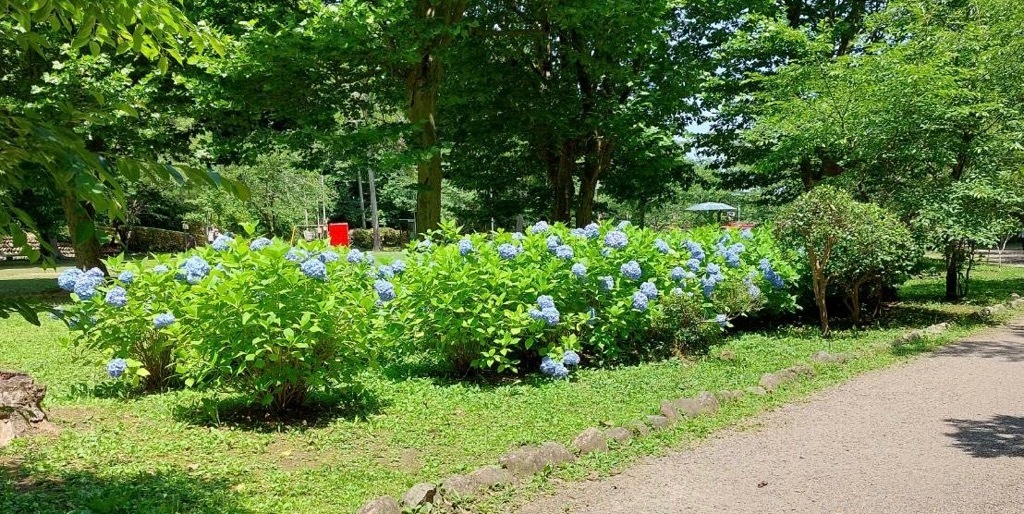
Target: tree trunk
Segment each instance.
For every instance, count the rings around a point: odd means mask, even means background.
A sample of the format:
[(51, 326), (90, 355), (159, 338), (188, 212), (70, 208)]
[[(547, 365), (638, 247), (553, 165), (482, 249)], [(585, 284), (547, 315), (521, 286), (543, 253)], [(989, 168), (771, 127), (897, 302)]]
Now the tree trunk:
[(77, 266), (82, 269), (88, 269), (96, 267), (106, 272), (106, 268), (102, 261), (102, 249), (95, 230), (91, 207), (80, 202), (71, 193), (65, 193), (62, 198), (62, 204), (72, 241)]
[(827, 287), (827, 283), (821, 271), (815, 270), (813, 274), (813, 286), (815, 299), (819, 312), (819, 319), (823, 336), (830, 336), (830, 331), (827, 309), (825, 291)]
[(365, 202), (364, 198), (363, 185), (361, 175), (361, 171), (357, 169), (357, 180), (359, 200), (360, 206), (361, 226), (364, 231), (367, 227), (365, 212)]
[(437, 53), (450, 43), (453, 34), (452, 27), (461, 20), (466, 10), (467, 0), (417, 0), (414, 17), (424, 25), (425, 33), (436, 34), (420, 44), (420, 60), (408, 70), (406, 77), (409, 101), (408, 117), (417, 132), (413, 140), (414, 146), (428, 157), (418, 162), (416, 223), (418, 232), (435, 230), (440, 224), (441, 206), (442, 157), (440, 152), (436, 121), (436, 106), (445, 69)]
[(376, 192), (375, 177), (371, 167), (368, 171), (368, 181), (370, 197), (370, 204), (373, 233), (373, 251), (381, 251), (381, 242)]
[(575, 188), (573, 180), (577, 156), (577, 140), (569, 139), (558, 142), (557, 153), (549, 150), (545, 151), (549, 183), (553, 194), (552, 212), (550, 221), (568, 223), (571, 219), (572, 200), (575, 195)]
[(443, 73), (441, 63), (428, 53), (417, 66), (413, 67), (408, 76), (408, 86), (410, 97), (409, 120), (416, 128), (417, 133), (413, 141), (419, 151), (426, 152), (428, 156), (418, 163), (416, 221), (418, 231), (423, 232), (436, 229), (440, 221), (441, 187), (442, 166), (436, 124), (436, 107), (438, 92)]
[(945, 299), (948, 301), (957, 301), (960, 297), (959, 274), (959, 269), (961, 262), (961, 251), (958, 244), (954, 243), (948, 243), (945, 253), (946, 274), (945, 281)]
[(579, 228), (585, 226), (593, 221), (593, 205), (596, 194), (596, 190), (600, 176), (610, 166), (613, 144), (599, 135), (595, 134), (587, 141), (584, 165), (580, 178), (579, 202), (577, 208), (576, 223)]

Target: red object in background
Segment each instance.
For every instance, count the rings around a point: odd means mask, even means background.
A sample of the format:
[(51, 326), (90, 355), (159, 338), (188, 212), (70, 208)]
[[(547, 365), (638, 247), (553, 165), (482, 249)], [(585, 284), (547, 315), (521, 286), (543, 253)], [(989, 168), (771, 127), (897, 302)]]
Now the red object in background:
[(331, 246), (349, 246), (349, 228), (347, 223), (328, 223), (328, 232)]

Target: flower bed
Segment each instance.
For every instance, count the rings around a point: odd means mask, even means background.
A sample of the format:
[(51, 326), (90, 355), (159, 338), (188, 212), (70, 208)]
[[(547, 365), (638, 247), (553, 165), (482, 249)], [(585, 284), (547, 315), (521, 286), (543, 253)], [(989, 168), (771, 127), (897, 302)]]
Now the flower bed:
[(797, 279), (791, 256), (777, 246), (767, 231), (703, 229), (660, 233), (623, 224), (572, 229), (540, 222), (524, 233), (462, 234), (451, 224), (410, 248), (408, 259), (378, 265), (371, 254), (354, 249), (338, 253), (320, 243), (294, 245), (261, 237), (248, 242), (223, 236), (206, 248), (132, 264), (115, 257), (107, 263), (118, 275), (109, 281), (97, 270), (68, 270), (58, 281), (77, 301), (59, 314), (76, 333), (76, 343), (108, 353), (110, 377), (127, 378), (153, 390), (179, 384), (244, 391), (255, 401), (279, 409), (302, 404), (311, 390), (345, 384), (380, 354), (427, 352), (461, 371), (476, 369), (509, 374), (537, 369), (554, 378), (565, 378), (574, 366), (616, 363), (709, 343), (737, 316), (795, 308), (795, 299), (785, 287)]

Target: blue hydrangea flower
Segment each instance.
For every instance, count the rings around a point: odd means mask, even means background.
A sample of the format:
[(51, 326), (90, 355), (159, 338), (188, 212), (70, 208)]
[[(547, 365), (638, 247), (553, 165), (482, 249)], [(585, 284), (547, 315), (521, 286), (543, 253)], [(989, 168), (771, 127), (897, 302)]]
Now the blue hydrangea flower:
[(424, 252), (429, 251), (433, 245), (432, 241), (428, 239), (425, 239), (417, 243), (416, 248), (417, 251)]
[(706, 256), (704, 251), (700, 244), (691, 240), (689, 240), (684, 243), (687, 249), (690, 253), (691, 259), (695, 259), (698, 261), (702, 261)]
[(127, 363), (125, 359), (119, 358), (115, 358), (108, 362), (106, 369), (109, 377), (113, 379), (119, 379), (127, 369)]
[(374, 288), (378, 295), (380, 302), (387, 302), (393, 300), (396, 295), (393, 283), (379, 279), (374, 282)]
[(587, 270), (586, 266), (582, 263), (577, 262), (571, 267), (571, 271), (573, 275), (580, 279), (585, 278), (587, 274)]
[(640, 285), (640, 292), (644, 293), (649, 299), (654, 299), (658, 297), (659, 293), (655, 284), (651, 282), (645, 282)]
[(96, 293), (96, 288), (104, 283), (102, 276), (98, 277), (87, 272), (81, 275), (77, 280), (74, 287), (73, 292), (83, 301), (91, 299)]
[(622, 275), (632, 280), (638, 280), (641, 278), (642, 272), (641, 268), (638, 262), (634, 260), (632, 260), (620, 266), (620, 271)]
[(375, 262), (375, 258), (372, 252), (368, 251), (363, 254), (363, 262), (367, 264), (372, 264)]
[(641, 291), (634, 292), (632, 303), (632, 308), (638, 311), (643, 312), (647, 310), (649, 302), (648, 296)]
[(756, 284), (752, 283), (748, 283), (747, 288), (748, 293), (751, 297), (755, 301), (759, 299), (761, 295), (761, 290)]
[(317, 255), (317, 259), (321, 262), (325, 264), (331, 262), (337, 262), (340, 258), (339, 254), (331, 250), (325, 250)]
[(159, 329), (164, 328), (173, 324), (176, 322), (175, 316), (169, 312), (159, 314), (154, 317), (154, 328)]
[(742, 230), (741, 229), (740, 236), (742, 239), (746, 239), (748, 240), (753, 239), (753, 234), (751, 229), (750, 228), (746, 228)]
[(555, 379), (564, 379), (568, 377), (569, 371), (564, 365), (556, 363), (554, 367), (550, 376)]
[(655, 248), (660, 252), (664, 254), (667, 254), (671, 252), (671, 248), (668, 243), (663, 240), (659, 238), (654, 241)]
[(79, 268), (69, 268), (60, 274), (57, 280), (58, 286), (63, 290), (69, 292), (73, 292), (75, 288), (76, 283), (84, 274)]
[(222, 234), (217, 236), (211, 244), (211, 246), (214, 250), (219, 251), (227, 250), (230, 246), (233, 240), (230, 236), (225, 234)]
[(388, 265), (383, 265), (377, 268), (377, 278), (385, 279), (389, 279), (394, 277), (395, 273), (394, 268)]
[(517, 241), (521, 241), (525, 239), (525, 237), (523, 233), (519, 232), (513, 232), (511, 236), (513, 240)]
[(291, 247), (285, 255), (285, 259), (288, 261), (297, 263), (305, 261), (308, 257), (308, 252), (299, 248)]
[(154, 266), (151, 271), (158, 274), (165, 273), (169, 271), (169, 269), (166, 265), (160, 264), (155, 266)]
[(255, 251), (261, 250), (271, 245), (272, 241), (265, 237), (262, 237), (252, 240), (249, 246), (250, 250)]
[(473, 242), (468, 238), (462, 238), (458, 243), (458, 248), (460, 255), (465, 256), (473, 252), (474, 248)]
[(600, 226), (595, 223), (589, 223), (583, 230), (585, 236), (589, 239), (597, 239), (600, 235)]
[(308, 259), (300, 265), (300, 269), (307, 277), (319, 280), (327, 280), (327, 274), (326, 265), (318, 259)]
[(724, 255), (725, 262), (728, 267), (735, 268), (741, 266), (741, 258), (739, 253), (730, 248), (731, 249), (727, 249)]
[(519, 247), (513, 245), (508, 243), (503, 243), (497, 247), (497, 252), (500, 258), (504, 260), (510, 260), (515, 258), (519, 253)]
[(712, 263), (707, 265), (706, 270), (707, 274), (715, 276), (722, 274), (721, 267), (716, 264)]
[(104, 271), (97, 267), (93, 267), (85, 272), (84, 274), (91, 277), (102, 279), (106, 277)]
[(599, 289), (603, 291), (611, 291), (614, 287), (614, 278), (610, 276), (600, 276), (598, 280)]
[(574, 228), (569, 231), (570, 236), (578, 238), (587, 238), (587, 236), (585, 232), (582, 228)]
[(203, 278), (207, 276), (212, 268), (209, 263), (199, 256), (192, 256), (187, 259), (179, 266), (179, 270), (177, 274), (177, 278), (185, 281), (190, 284), (198, 284)]
[(109, 290), (105, 297), (105, 303), (117, 308), (122, 308), (126, 306), (127, 302), (126, 290), (122, 287), (116, 286)]
[(682, 289), (677, 287), (673, 288), (670, 292), (671, 295), (676, 296), (682, 296), (684, 293)]
[(543, 320), (549, 326), (554, 326), (558, 324), (560, 320), (560, 314), (558, 310), (553, 306), (542, 307), (541, 309), (533, 309), (528, 313), (534, 320)]
[(348, 253), (346, 257), (347, 262), (351, 263), (356, 264), (363, 262), (364, 258), (364, 253), (357, 249), (351, 249)]
[(714, 289), (717, 284), (717, 279), (718, 275), (710, 275), (701, 279), (701, 285), (702, 291), (705, 297), (710, 298), (714, 291)]
[(701, 261), (695, 258), (690, 258), (692, 259), (687, 260), (686, 265), (690, 270), (695, 272), (700, 269)]
[(622, 220), (617, 226), (618, 230), (623, 230), (627, 227), (630, 226), (630, 221), (626, 220)]
[(670, 272), (670, 279), (675, 282), (679, 282), (685, 279), (686, 271), (683, 267), (674, 267)]
[(555, 252), (561, 244), (561, 240), (559, 236), (555, 235), (551, 235), (546, 238), (546, 242), (547, 248), (550, 252)]
[(728, 317), (724, 314), (718, 314), (715, 318), (715, 323), (719, 324), (722, 328), (726, 328), (728, 324)]
[(628, 243), (628, 238), (626, 234), (619, 230), (614, 230), (609, 232), (605, 236), (604, 243), (607, 247), (615, 249), (621, 249), (626, 247)]
[(126, 270), (118, 274), (117, 280), (123, 284), (130, 285), (134, 282), (135, 276), (133, 272)]
[(555, 305), (554, 301), (552, 297), (548, 295), (542, 295), (537, 298), (536, 302), (538, 307), (542, 308), (553, 308)]
[(527, 229), (527, 232), (531, 234), (536, 234), (543, 233), (548, 231), (550, 227), (546, 222), (542, 220), (543, 221), (539, 221), (532, 226)]
[(567, 367), (577, 367), (580, 363), (580, 356), (575, 352), (571, 350), (564, 352), (561, 363)]
[(784, 281), (782, 277), (776, 273), (767, 257), (760, 260), (759, 266), (765, 279), (776, 289), (781, 289), (784, 285)]
[(572, 260), (574, 257), (574, 252), (573, 248), (567, 245), (559, 245), (555, 250), (555, 254), (557, 258), (564, 260)]
[(396, 259), (391, 263), (390, 267), (395, 274), (402, 274), (406, 269), (406, 263), (400, 259)]
[(554, 360), (547, 356), (542, 358), (540, 367), (540, 371), (544, 374), (548, 376), (552, 375), (557, 364)]

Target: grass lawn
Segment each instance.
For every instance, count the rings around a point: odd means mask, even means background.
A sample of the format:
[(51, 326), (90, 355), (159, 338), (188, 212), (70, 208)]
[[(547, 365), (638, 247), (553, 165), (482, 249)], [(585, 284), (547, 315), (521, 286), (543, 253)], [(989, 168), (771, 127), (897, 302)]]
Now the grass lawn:
[[(64, 326), (45, 318), (39, 328), (18, 319), (0, 320), (0, 368), (25, 370), (50, 387), (46, 406), (61, 435), (18, 440), (0, 452), (0, 512), (186, 512), (209, 513), (352, 512), (371, 497), (387, 494), (398, 497), (414, 482), (432, 482), (497, 461), (498, 456), (517, 445), (553, 440), (567, 443), (585, 427), (627, 423), (654, 412), (659, 401), (708, 390), (743, 388), (756, 384), (761, 374), (806, 361), (816, 350), (858, 351), (858, 357), (844, 366), (823, 367), (816, 377), (794, 383), (767, 397), (750, 397), (726, 405), (715, 416), (690, 420), (605, 454), (591, 454), (576, 464), (552, 472), (570, 480), (614, 471), (643, 455), (657, 454), (692, 442), (721, 427), (866, 370), (883, 366), (984, 326), (972, 316), (982, 305), (1006, 300), (1012, 292), (1024, 292), (1024, 267), (982, 266), (974, 271), (973, 301), (956, 305), (934, 302), (942, 293), (941, 275), (931, 273), (911, 281), (901, 290), (903, 300), (888, 307), (884, 322), (869, 330), (840, 330), (824, 341), (812, 325), (735, 334), (708, 356), (690, 361), (675, 360), (609, 369), (582, 369), (569, 381), (528, 380), (498, 384), (451, 381), (417, 375), (407, 363), (365, 373), (360, 394), (337, 393), (345, 406), (302, 421), (285, 424), (233, 417), (229, 401), (216, 402), (209, 394), (191, 391), (126, 397), (107, 381), (99, 356), (70, 351)], [(895, 354), (887, 344), (906, 329), (951, 320), (958, 325), (940, 339)], [(488, 497), (466, 507), (473, 512), (495, 512), (551, 486), (542, 476), (515, 490)], [(29, 292), (24, 280), (38, 280), (29, 270), (0, 269), (0, 295)], [(736, 354), (731, 361), (715, 357), (726, 348)]]

